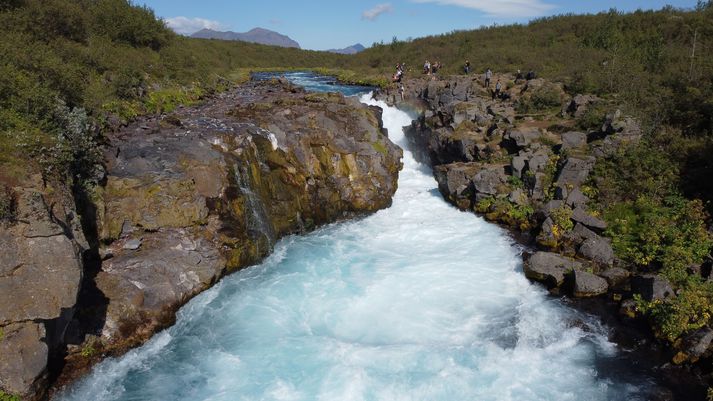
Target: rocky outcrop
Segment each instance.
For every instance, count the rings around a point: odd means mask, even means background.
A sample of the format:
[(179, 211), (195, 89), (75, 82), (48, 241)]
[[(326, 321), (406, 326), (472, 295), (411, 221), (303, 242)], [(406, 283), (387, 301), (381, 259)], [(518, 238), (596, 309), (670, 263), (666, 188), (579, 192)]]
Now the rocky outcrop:
[(70, 194), (45, 189), (40, 176), (14, 189), (17, 198), (16, 217), (12, 222), (0, 222), (0, 328), (0, 389), (30, 400), (41, 394), (47, 383), (48, 375), (47, 365), (62, 349), (68, 327), (74, 313), (83, 275), (83, 254), (88, 248)]
[[(398, 172), (401, 167), (401, 150), (389, 141), (381, 124), (380, 109), (362, 106), (358, 101), (335, 94), (307, 93), (286, 83), (253, 83), (239, 88), (204, 106), (180, 111), (169, 118), (153, 118), (130, 126), (114, 135), (106, 153), (108, 178), (98, 209), (98, 232), (104, 260), (95, 280), (97, 289), (106, 297), (107, 306), (101, 329), (92, 340), (98, 343), (103, 352), (119, 352), (143, 341), (155, 331), (171, 323), (175, 309), (211, 285), (224, 274), (257, 262), (270, 252), (275, 241), (283, 235), (304, 232), (320, 225), (387, 207), (396, 189)], [(81, 345), (69, 358), (81, 359)]]
[(0, 390), (32, 399), (46, 390), (49, 360), (56, 357), (62, 370), (59, 383), (65, 383), (106, 355), (117, 355), (142, 342), (174, 321), (175, 310), (226, 274), (254, 263), (269, 254), (276, 240), (285, 235), (309, 231), (321, 225), (369, 213), (389, 206), (396, 189), (402, 153), (389, 139), (381, 123), (381, 110), (337, 94), (310, 94), (285, 82), (248, 83), (192, 108), (180, 108), (170, 115), (144, 118), (109, 135), (105, 151), (106, 175), (102, 186), (96, 189), (82, 215), (91, 248), (81, 230), (71, 194), (61, 202), (47, 194), (41, 182), (34, 187), (17, 188), (16, 221), (0, 228), (0, 322)]

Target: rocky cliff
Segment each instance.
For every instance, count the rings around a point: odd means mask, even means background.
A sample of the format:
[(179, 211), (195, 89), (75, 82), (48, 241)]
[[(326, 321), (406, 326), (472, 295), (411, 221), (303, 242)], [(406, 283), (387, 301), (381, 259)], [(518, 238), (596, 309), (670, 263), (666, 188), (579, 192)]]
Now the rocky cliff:
[(275, 241), (285, 235), (305, 232), (324, 224), (376, 211), (390, 205), (401, 166), (401, 150), (390, 142), (381, 124), (381, 111), (337, 94), (311, 94), (284, 82), (249, 83), (194, 108), (182, 108), (172, 114), (143, 119), (109, 135), (105, 153), (106, 173), (103, 187), (96, 188), (91, 199), (80, 203), (84, 234), (70, 195), (63, 198), (64, 203), (53, 200), (39, 181), (34, 188), (17, 187), (17, 220), (5, 223), (0, 232), (0, 241), (5, 251), (0, 257), (0, 389), (32, 400), (43, 395), (49, 380), (60, 374), (59, 384), (66, 382), (106, 355), (115, 355), (142, 343), (158, 330), (172, 323), (177, 308), (230, 272), (255, 263), (269, 254)]

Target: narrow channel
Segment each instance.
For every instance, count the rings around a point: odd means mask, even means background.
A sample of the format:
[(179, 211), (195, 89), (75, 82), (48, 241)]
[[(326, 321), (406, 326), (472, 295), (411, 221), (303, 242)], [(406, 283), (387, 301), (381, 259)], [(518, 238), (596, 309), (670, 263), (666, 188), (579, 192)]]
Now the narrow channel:
[[(506, 232), (474, 215), (458, 211), (443, 200), (431, 173), (405, 149), (404, 166), (392, 207), (368, 217), (325, 227), (308, 235), (287, 237), (276, 244), (274, 253), (261, 264), (233, 274), (180, 309), (177, 324), (121, 358), (105, 360), (88, 376), (55, 398), (62, 401), (199, 400), (222, 401), (247, 400), (384, 400), (473, 401), (646, 400), (649, 379), (644, 376), (613, 377), (598, 367), (616, 364), (622, 351), (608, 341), (605, 328), (528, 282), (521, 272), (520, 250)], [(408, 114), (364, 95), (361, 101), (384, 108), (383, 118), (391, 140), (406, 149), (402, 128), (412, 121)], [(323, 80), (311, 83), (337, 91), (341, 88)], [(293, 74), (291, 78), (304, 84), (310, 75)]]

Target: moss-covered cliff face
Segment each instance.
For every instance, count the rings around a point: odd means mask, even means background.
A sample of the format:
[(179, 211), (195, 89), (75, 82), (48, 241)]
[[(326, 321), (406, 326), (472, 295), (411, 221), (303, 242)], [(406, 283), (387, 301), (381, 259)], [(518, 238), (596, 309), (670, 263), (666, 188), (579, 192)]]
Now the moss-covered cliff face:
[[(66, 382), (105, 355), (119, 354), (149, 338), (154, 332), (172, 323), (176, 309), (228, 273), (255, 263), (270, 253), (275, 241), (285, 235), (309, 231), (320, 225), (376, 211), (390, 205), (401, 166), (401, 150), (389, 140), (381, 124), (380, 110), (362, 105), (358, 100), (335, 94), (309, 94), (284, 82), (250, 83), (220, 95), (198, 107), (178, 109), (174, 114), (143, 119), (110, 135), (105, 151), (106, 177), (80, 209), (89, 244), (83, 238), (74, 209), (57, 218), (52, 210), (31, 205), (47, 205), (41, 196), (19, 195), (16, 208), (19, 216), (32, 206), (37, 218), (6, 223), (0, 233), (0, 242), (12, 245), (6, 266), (20, 266), (0, 273), (1, 296), (15, 298), (14, 303), (0, 302), (0, 326), (5, 333), (0, 345), (18, 350), (0, 355), (1, 388), (29, 399), (45, 393), (49, 354), (56, 352), (59, 369), (49, 369), (51, 374), (60, 374), (59, 383)], [(27, 311), (26, 316), (5, 316), (21, 309), (7, 307), (21, 301), (33, 306), (48, 304), (47, 311)], [(34, 266), (36, 289), (21, 287), (25, 266)], [(60, 320), (62, 325), (49, 345), (44, 339), (49, 324)], [(50, 242), (55, 252), (48, 256), (47, 248), (28, 245), (34, 241)], [(22, 370), (15, 377), (2, 370)]]

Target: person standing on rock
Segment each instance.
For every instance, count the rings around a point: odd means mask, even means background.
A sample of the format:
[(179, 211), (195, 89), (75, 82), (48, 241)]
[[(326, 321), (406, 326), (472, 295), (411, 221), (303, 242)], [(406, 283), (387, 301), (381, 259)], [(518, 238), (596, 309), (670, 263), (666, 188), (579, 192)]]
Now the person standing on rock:
[(430, 61), (426, 60), (423, 67), (423, 73), (427, 75), (430, 75), (431, 67)]
[(492, 77), (492, 72), (490, 68), (488, 68), (485, 73), (485, 87), (488, 88), (489, 88)]
[(394, 81), (392, 82), (401, 83), (403, 76), (403, 70), (401, 66), (397, 64), (396, 71), (392, 79)]
[(465, 75), (468, 75), (470, 71), (470, 64), (469, 60), (466, 60), (464, 66), (464, 71)]
[(493, 100), (494, 100), (500, 97), (502, 86), (500, 80), (498, 80), (496, 84), (495, 89), (493, 93)]

